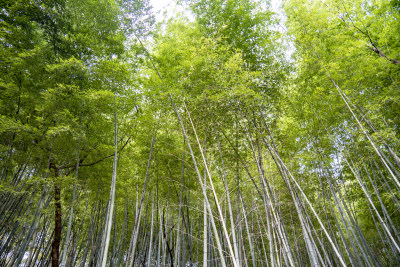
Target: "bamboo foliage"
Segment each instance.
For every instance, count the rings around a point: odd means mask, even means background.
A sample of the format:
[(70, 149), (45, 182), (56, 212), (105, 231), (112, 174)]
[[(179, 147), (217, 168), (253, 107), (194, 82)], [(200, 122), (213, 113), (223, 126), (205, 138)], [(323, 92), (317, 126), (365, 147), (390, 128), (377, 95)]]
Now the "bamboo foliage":
[(400, 264), (400, 182), (399, 80), (398, 55), (399, 5), (394, 1), (319, 1), (287, 0), (280, 11), (286, 18), (284, 30), (278, 30), (277, 17), (262, 1), (218, 1), (198, 0), (183, 3), (192, 13), (190, 20), (182, 16), (164, 22), (160, 28), (154, 27), (149, 1), (87, 1), (63, 0), (52, 3), (45, 1), (23, 2), (7, 1), (0, 11), (1, 42), (0, 91), (0, 266), (269, 266), (396, 266)]

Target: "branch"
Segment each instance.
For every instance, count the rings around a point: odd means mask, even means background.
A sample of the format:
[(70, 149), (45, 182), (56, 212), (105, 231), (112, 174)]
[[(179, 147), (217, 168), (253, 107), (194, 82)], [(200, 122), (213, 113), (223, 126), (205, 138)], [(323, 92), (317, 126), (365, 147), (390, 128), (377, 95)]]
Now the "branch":
[[(111, 157), (114, 156), (114, 153), (113, 153), (109, 155), (99, 159), (91, 163), (86, 164), (82, 164), (84, 160), (88, 157), (88, 154), (83, 157), (79, 160), (79, 165), (80, 167), (85, 166), (91, 166), (101, 162), (106, 159)], [(69, 173), (75, 170), (77, 165), (78, 164), (72, 164), (74, 165), (63, 166), (58, 169), (66, 169), (71, 168), (69, 172)], [(130, 136), (125, 143), (120, 149), (118, 152), (119, 153), (124, 149), (129, 142), (131, 138)]]
[(385, 59), (394, 64), (396, 64), (400, 65), (400, 61), (398, 60), (389, 58), (381, 51), (374, 45), (372, 44), (368, 44), (368, 47), (373, 51), (379, 55), (381, 57)]
[[(79, 166), (91, 166), (96, 164), (104, 160), (113, 156), (114, 156), (114, 153), (111, 154), (100, 159), (94, 162), (87, 164), (79, 164)], [(129, 142), (131, 138), (130, 136), (125, 143), (118, 152), (119, 154), (122, 151)]]
[[(363, 30), (359, 27), (357, 27), (346, 10), (346, 14), (350, 21), (352, 25), (355, 29), (359, 31), (365, 36), (368, 38), (369, 44), (366, 45), (370, 48), (370, 49), (376, 53), (381, 57), (385, 59), (394, 64), (400, 65), (400, 61), (395, 59), (388, 58), (383, 52), (379, 50), (372, 40), (370, 34), (369, 34), (367, 29), (365, 30)], [(342, 16), (339, 16), (339, 18), (343, 20), (347, 25), (349, 27), (345, 20)]]

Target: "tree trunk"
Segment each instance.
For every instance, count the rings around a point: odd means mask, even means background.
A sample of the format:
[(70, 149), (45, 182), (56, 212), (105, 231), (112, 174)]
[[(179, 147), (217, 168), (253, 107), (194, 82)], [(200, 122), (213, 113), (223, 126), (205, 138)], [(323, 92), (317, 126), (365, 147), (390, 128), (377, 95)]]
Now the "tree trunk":
[(55, 221), (54, 230), (54, 238), (52, 243), (51, 256), (51, 266), (54, 267), (58, 267), (59, 263), (59, 252), (61, 237), (62, 224), (61, 219), (62, 219), (61, 200), (60, 201), (61, 195), (61, 186), (58, 180), (59, 174), (59, 170), (55, 167), (54, 166), (55, 178), (54, 192), (55, 208), (55, 214), (54, 223)]

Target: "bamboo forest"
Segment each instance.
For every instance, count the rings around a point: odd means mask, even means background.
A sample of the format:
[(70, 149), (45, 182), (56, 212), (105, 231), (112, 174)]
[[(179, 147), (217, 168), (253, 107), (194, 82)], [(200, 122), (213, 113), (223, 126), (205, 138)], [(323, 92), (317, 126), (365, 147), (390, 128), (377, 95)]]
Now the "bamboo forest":
[(342, 266), (400, 266), (400, 0), (10, 0), (0, 0), (0, 266), (105, 267), (160, 266), (209, 267)]

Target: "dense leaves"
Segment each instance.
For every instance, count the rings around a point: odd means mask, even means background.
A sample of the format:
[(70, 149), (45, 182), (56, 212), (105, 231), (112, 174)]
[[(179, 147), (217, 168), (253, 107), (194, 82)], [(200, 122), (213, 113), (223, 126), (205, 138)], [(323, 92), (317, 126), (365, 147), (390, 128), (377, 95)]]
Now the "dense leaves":
[(279, 15), (271, 11), (270, 3), (254, 0), (182, 1), (189, 15), (182, 14), (153, 28), (154, 19), (149, 1), (119, 0), (66, 0), (40, 1), (1, 1), (0, 13), (0, 266), (17, 266), (216, 266), (397, 266), (400, 262), (400, 201), (400, 115), (399, 111), (400, 43), (400, 17), (398, 1), (319, 1), (285, 0)]

